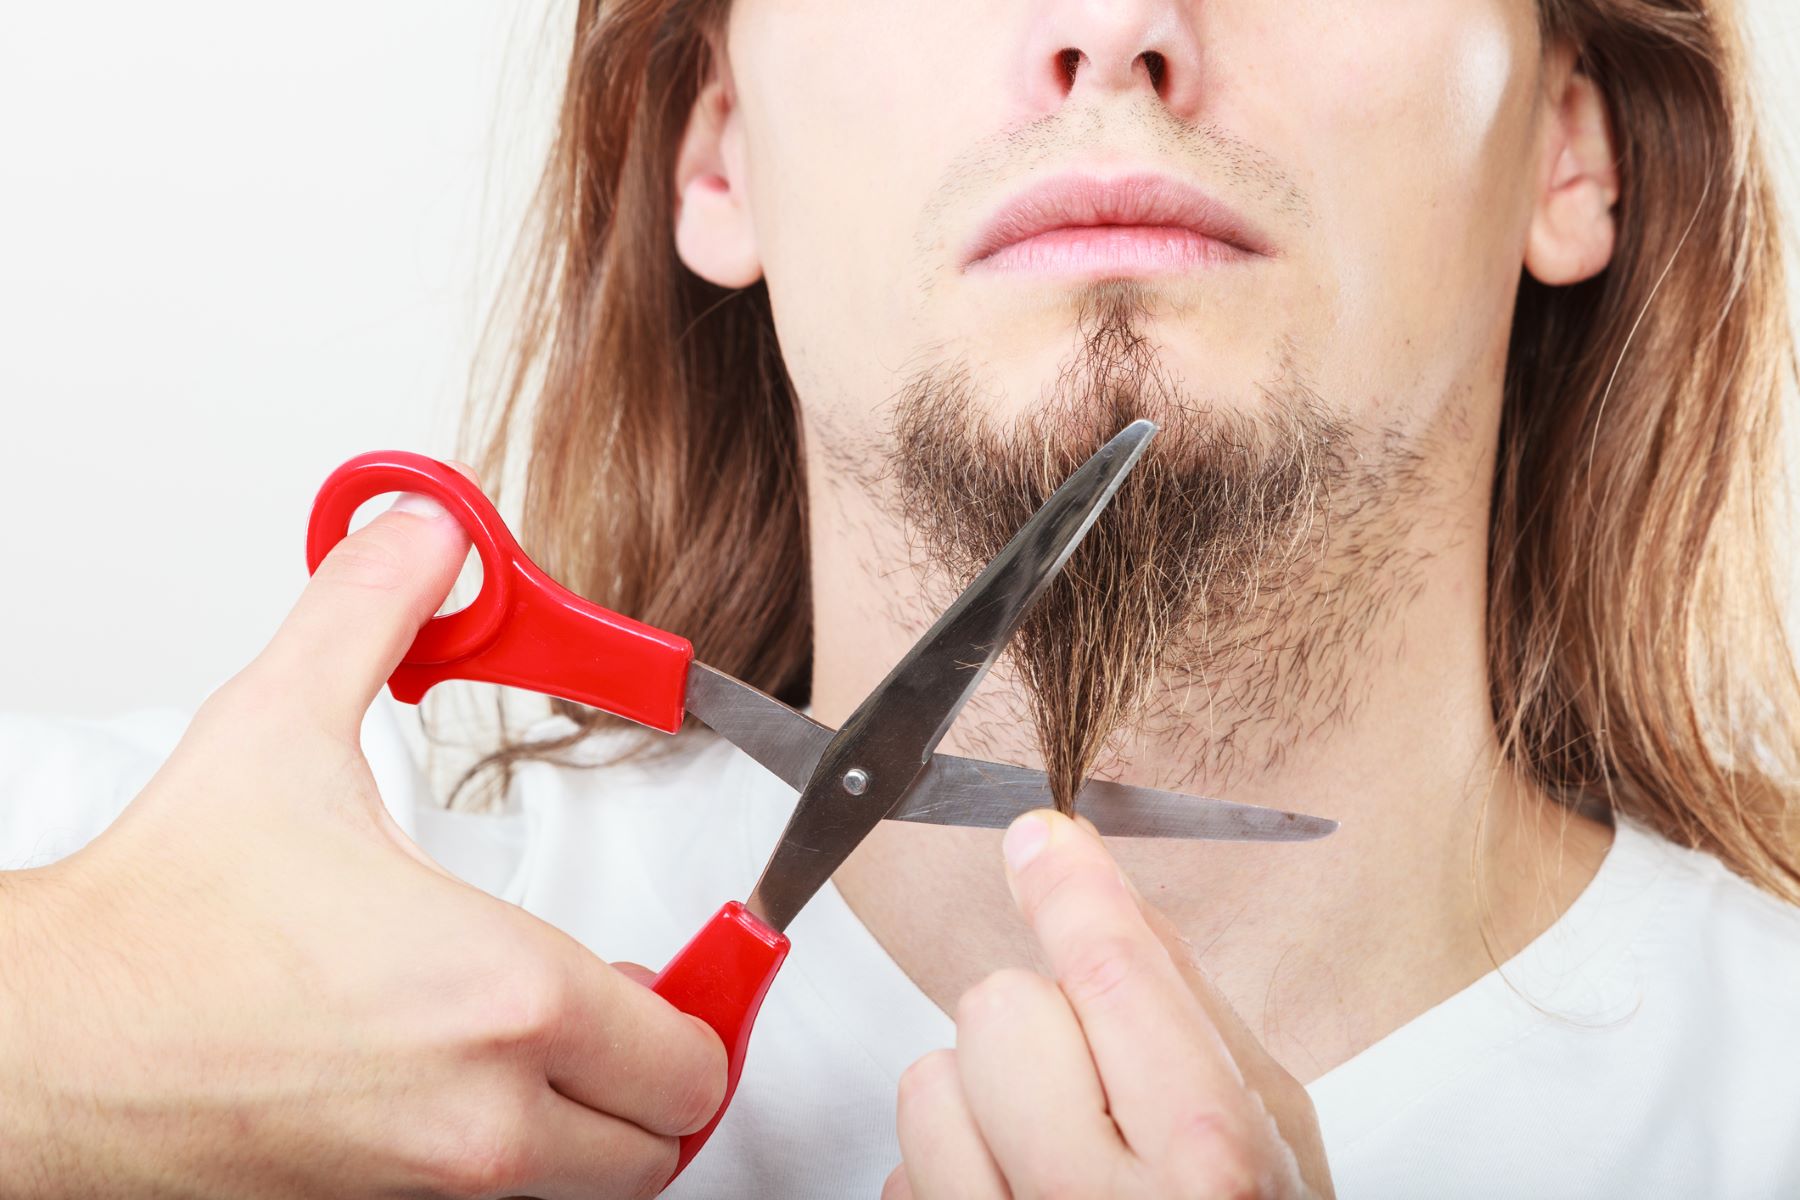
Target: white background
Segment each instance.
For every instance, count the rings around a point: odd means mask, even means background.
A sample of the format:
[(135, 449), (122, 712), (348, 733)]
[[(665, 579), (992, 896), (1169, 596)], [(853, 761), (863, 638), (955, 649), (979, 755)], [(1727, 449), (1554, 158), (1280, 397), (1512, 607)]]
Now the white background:
[[(280, 7), (229, 0), (10, 4), (0, 20), (0, 708), (96, 715), (156, 704), (190, 708), (260, 647), (304, 582), (303, 534), (312, 495), (331, 467), (358, 451), (392, 446), (448, 454), (479, 324), (540, 156), (560, 70), (564, 5), (466, 0), (317, 0)], [(1749, 0), (1765, 104), (1790, 213), (1800, 212), (1800, 3)]]

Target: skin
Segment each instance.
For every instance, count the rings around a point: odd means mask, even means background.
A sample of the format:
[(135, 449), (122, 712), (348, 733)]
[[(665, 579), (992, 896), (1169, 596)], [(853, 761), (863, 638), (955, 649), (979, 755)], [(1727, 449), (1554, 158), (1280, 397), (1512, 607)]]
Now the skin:
[[(1511, 301), (1520, 266), (1552, 286), (1592, 276), (1610, 258), (1617, 183), (1600, 99), (1566, 47), (1539, 45), (1525, 0), (1407, 0), (1371, 21), (1335, 2), (1095, 3), (844, 5), (822, 0), (738, 0), (717, 74), (696, 103), (676, 172), (678, 251), (691, 270), (727, 287), (767, 280), (788, 365), (806, 409), (815, 575), (817, 715), (835, 724), (912, 641), (948, 582), (909, 568), (890, 509), (832, 453), (880, 442), (885, 399), (919, 359), (967, 358), (996, 417), (1023, 410), (1055, 371), (1074, 339), (1072, 285), (964, 273), (955, 250), (1012, 187), (1050, 168), (1152, 166), (1200, 183), (1259, 222), (1277, 251), (1246, 269), (1161, 277), (1151, 289), (1160, 354), (1216, 402), (1249, 406), (1273, 371), (1294, 370), (1341, 409), (1434, 446), (1429, 487), (1404, 533), (1424, 561), (1420, 583), (1360, 651), (1363, 703), (1268, 767), (1227, 781), (1190, 777), (1206, 728), (1167, 721), (1108, 765), (1113, 776), (1316, 810), (1344, 821), (1340, 834), (1305, 848), (1102, 843), (1074, 822), (1040, 813), (997, 835), (919, 826), (881, 828), (836, 877), (845, 898), (924, 990), (957, 1016), (957, 1045), (910, 1070), (897, 1100), (902, 1153), (888, 1196), (1329, 1194), (1318, 1124), (1301, 1086), (1465, 984), (1553, 921), (1594, 872), (1609, 832), (1551, 809), (1501, 765), (1488, 710), (1483, 647), (1483, 526)], [(106, 835), (52, 868), (0, 874), (0, 1196), (632, 1196), (656, 1192), (674, 1162), (674, 1136), (704, 1124), (723, 1093), (723, 1052), (711, 1033), (546, 925), (447, 877), (388, 821), (357, 747), (358, 718), (452, 582), (467, 548), (451, 522), (415, 510), (382, 516), (334, 550), (266, 651), (208, 701), (168, 763)], [(944, 748), (1034, 762), (1015, 682), (998, 671)], [(1168, 77), (1157, 92), (1137, 54), (1161, 53)], [(1081, 54), (1072, 88), (1055, 68), (1065, 48)]]
[(47, 868), (0, 876), (0, 1197), (649, 1196), (658, 1191), (675, 1166), (676, 1136), (702, 1127), (724, 1095), (724, 1049), (710, 1029), (641, 987), (642, 969), (613, 969), (557, 929), (452, 878), (416, 848), (388, 817), (358, 743), (360, 719), (421, 625), (445, 599), (469, 544), (454, 520), (427, 500), (419, 508), (383, 514), (330, 553), (266, 651), (207, 700), (171, 757), (115, 824), (84, 850)]
[[(433, 502), (409, 497), (332, 550), (266, 651), (208, 699), (165, 765), (106, 832), (77, 854), (44, 868), (0, 874), (0, 1198), (68, 1197), (640, 1197), (658, 1193), (674, 1166), (677, 1136), (704, 1125), (724, 1093), (724, 1050), (710, 1030), (642, 988), (650, 973), (630, 963), (611, 968), (555, 929), (448, 876), (392, 823), (357, 743), (361, 717), (423, 622), (443, 604), (469, 543)], [(1153, 1074), (1121, 1137), (1099, 1103), (1101, 1082), (1085, 1052), (1048, 1058), (1056, 1123), (995, 1126), (998, 1161), (1056, 1172), (1060, 1159), (1034, 1150), (1055, 1129), (1080, 1131), (1085, 1163), (1133, 1186), (1172, 1176), (1226, 1183), (1253, 1164), (1207, 1137), (1166, 1139), (1171, 1104), (1202, 1134), (1215, 1126), (1281, 1154), (1284, 1186), (1297, 1184), (1308, 1129), (1284, 1133), (1237, 1082), (1255, 1081), (1259, 1094), (1305, 1100), (1209, 989), (1175, 930), (1131, 890), (1094, 836), (1052, 813), (1022, 819), (1008, 843), (1017, 905), (1065, 971), (1094, 985), (1057, 987), (1028, 972), (999, 972), (965, 998), (959, 1049), (1001, 1067), (1033, 1036), (1064, 1049), (1085, 1045), (1075, 1027), (1111, 1029), (1127, 1065), (1147, 1046), (1184, 1045), (1232, 1088), (1196, 1088), (1208, 1076)], [(934, 1190), (1000, 1171), (969, 1123), (950, 1051), (909, 1071), (899, 1097), (903, 1142)], [(1138, 965), (1109, 984), (1126, 939)]]
[[(890, 497), (845, 463), (881, 446), (895, 389), (920, 362), (966, 361), (994, 418), (1026, 412), (1074, 347), (1077, 280), (965, 270), (958, 251), (1020, 185), (1072, 167), (1101, 174), (1145, 167), (1195, 182), (1251, 219), (1275, 245), (1269, 257), (1150, 279), (1151, 333), (1166, 366), (1214, 402), (1255, 414), (1260, 386), (1290, 370), (1363, 428), (1390, 431), (1425, 451), (1424, 487), (1380, 551), (1417, 563), (1418, 577), (1349, 659), (1359, 701), (1264, 764), (1215, 778), (1193, 769), (1217, 714), (1190, 678), (1164, 682), (1164, 719), (1120, 748), (1105, 775), (1338, 817), (1340, 833), (1308, 847), (1147, 842), (1109, 847), (1153, 912), (1111, 898), (1072, 951), (1067, 926), (1044, 916), (1032, 870), (1103, 876), (1097, 847), (1082, 846), (1088, 864), (1003, 873), (995, 834), (892, 823), (877, 830), (835, 878), (848, 903), (927, 994), (958, 1017), (957, 1050), (921, 1064), (902, 1091), (895, 1196), (1042, 1195), (1056, 1178), (1111, 1181), (1087, 1194), (1290, 1195), (1330, 1191), (1312, 1108), (1299, 1088), (1487, 972), (1553, 922), (1594, 874), (1611, 830), (1550, 805), (1504, 764), (1489, 705), (1485, 634), (1485, 531), (1511, 313), (1521, 268), (1550, 286), (1588, 279), (1611, 258), (1618, 184), (1602, 98), (1567, 46), (1542, 44), (1528, 0), (1410, 0), (1372, 20), (1331, 0), (1096, 3), (843, 5), (820, 0), (737, 0), (683, 141), (677, 171), (677, 247), (688, 268), (727, 288), (765, 280), (807, 428), (816, 634), (814, 712), (836, 724), (905, 650), (951, 585), (909, 555)], [(1017, 682), (997, 670), (944, 748), (1009, 761), (1037, 761)], [(1047, 1138), (1070, 1106), (1092, 1118), (1100, 1091), (1151, 1097), (1109, 1133)], [(1016, 1002), (1034, 1013), (1026, 1038), (993, 1017)], [(1161, 53), (1167, 75), (1158, 90), (1140, 53)], [(1071, 86), (1056, 65), (1068, 48), (1081, 52)], [(1203, 1161), (1223, 1164), (1213, 1185), (1186, 1171)]]
[(1019, 911), (1044, 949), (1048, 976), (1016, 968), (994, 972), (965, 992), (957, 1007), (957, 1046), (919, 1059), (902, 1078), (896, 1108), (904, 1164), (890, 1176), (884, 1197), (955, 1195), (1199, 1196), (1328, 1195), (1332, 1188), (1306, 1093), (1261, 1048), (1207, 979), (1191, 947), (1118, 869), (1091, 828), (1047, 811), (1019, 819), (1005, 836), (1006, 877)]

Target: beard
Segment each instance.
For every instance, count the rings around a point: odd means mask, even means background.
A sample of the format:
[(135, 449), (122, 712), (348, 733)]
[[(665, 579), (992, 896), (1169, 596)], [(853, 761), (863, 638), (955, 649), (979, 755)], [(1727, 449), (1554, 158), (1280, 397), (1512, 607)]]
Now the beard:
[(1350, 715), (1362, 698), (1353, 661), (1394, 599), (1417, 584), (1420, 554), (1400, 550), (1399, 500), (1417, 492), (1419, 452), (1393, 431), (1373, 437), (1324, 405), (1288, 368), (1249, 405), (1209, 404), (1176, 384), (1143, 331), (1148, 315), (1141, 285), (1110, 281), (1083, 293), (1077, 349), (1036, 407), (1003, 422), (985, 414), (977, 381), (960, 363), (931, 365), (911, 377), (895, 400), (891, 463), (899, 515), (927, 569), (966, 585), (1073, 470), (1130, 421), (1148, 417), (1160, 427), (1143, 457), (1015, 634), (1006, 652), (1023, 691), (1057, 808), (1072, 813), (1083, 781), (1128, 732), (1181, 738), (1177, 774), (1157, 786), (1219, 789), (1245, 770), (1273, 767), (1300, 737)]

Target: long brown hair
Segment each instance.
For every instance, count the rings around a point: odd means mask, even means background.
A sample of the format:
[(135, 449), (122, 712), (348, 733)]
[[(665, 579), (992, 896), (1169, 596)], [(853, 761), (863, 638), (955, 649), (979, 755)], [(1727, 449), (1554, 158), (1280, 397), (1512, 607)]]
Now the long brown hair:
[[(1493, 709), (1510, 759), (1560, 801), (1609, 805), (1716, 856), (1769, 891), (1800, 900), (1800, 685), (1781, 619), (1775, 527), (1783, 389), (1795, 374), (1775, 205), (1751, 107), (1742, 41), (1726, 0), (1538, 0), (1545, 41), (1570, 41), (1608, 98), (1623, 182), (1614, 260), (1591, 282), (1549, 289), (1522, 275), (1507, 371), (1490, 540), (1489, 631)], [(493, 489), (517, 475), (521, 540), (553, 575), (598, 602), (691, 637), (701, 658), (796, 704), (807, 698), (811, 637), (799, 416), (762, 284), (729, 291), (702, 282), (678, 263), (672, 239), (674, 154), (720, 30), (727, 0), (581, 0), (557, 133), (503, 321), (507, 371), (490, 398), (476, 394), (465, 449)], [(611, 718), (557, 701), (576, 728), (564, 738), (526, 742), (509, 736), (467, 776), (561, 754)]]

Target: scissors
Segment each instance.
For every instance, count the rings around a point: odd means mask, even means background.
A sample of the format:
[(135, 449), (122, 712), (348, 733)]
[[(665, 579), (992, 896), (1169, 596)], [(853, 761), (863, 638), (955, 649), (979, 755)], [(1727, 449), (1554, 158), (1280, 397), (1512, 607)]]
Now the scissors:
[[(417, 704), (432, 685), (450, 679), (494, 682), (568, 699), (673, 735), (690, 713), (800, 793), (796, 807), (747, 903), (729, 900), (653, 981), (655, 992), (713, 1027), (728, 1050), (728, 1084), (720, 1109), (703, 1129), (681, 1139), (677, 1176), (708, 1139), (735, 1093), (755, 1016), (791, 945), (783, 931), (863, 838), (884, 818), (1002, 829), (1021, 813), (1051, 802), (1046, 776), (1037, 770), (934, 753), (936, 747), (1018, 626), (1114, 495), (1156, 431), (1141, 419), (1127, 426), (1066, 480), (836, 731), (731, 676), (696, 661), (690, 641), (594, 605), (555, 583), (522, 552), (492, 504), (472, 481), (447, 464), (409, 452), (374, 452), (351, 459), (331, 474), (316, 497), (308, 533), (309, 571), (345, 536), (356, 508), (376, 495), (397, 491), (423, 493), (445, 505), (463, 524), (484, 569), (483, 588), (466, 608), (428, 620), (388, 682), (395, 699)], [(1083, 812), (1102, 834), (1266, 841), (1307, 841), (1333, 832), (1337, 822), (1289, 812), (1092, 780), (1082, 791)]]

